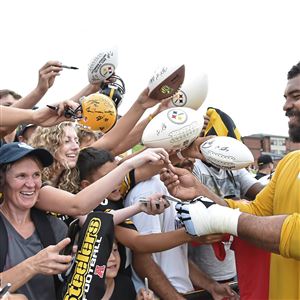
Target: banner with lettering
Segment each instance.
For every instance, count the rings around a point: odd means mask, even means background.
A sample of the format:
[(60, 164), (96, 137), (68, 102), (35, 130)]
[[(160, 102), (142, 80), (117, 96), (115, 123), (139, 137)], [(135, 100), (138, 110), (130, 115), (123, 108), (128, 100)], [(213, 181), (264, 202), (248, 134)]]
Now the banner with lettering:
[(114, 227), (112, 215), (107, 213), (99, 212), (91, 212), (88, 216), (80, 232), (78, 243), (78, 249), (70, 272), (63, 285), (60, 299), (67, 300), (88, 300), (101, 299), (105, 292), (105, 277), (107, 261), (110, 255), (114, 238)]

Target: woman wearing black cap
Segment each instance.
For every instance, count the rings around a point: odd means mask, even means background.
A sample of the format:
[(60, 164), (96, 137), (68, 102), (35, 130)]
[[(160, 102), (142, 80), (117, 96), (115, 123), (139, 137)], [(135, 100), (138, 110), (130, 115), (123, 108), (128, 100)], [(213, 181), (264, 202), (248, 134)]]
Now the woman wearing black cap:
[[(47, 216), (55, 234), (55, 242), (59, 242), (54, 246), (50, 246), (44, 249), (41, 240), (43, 236), (36, 233), (37, 228), (32, 219), (33, 206), (37, 204), (45, 210), (72, 215), (82, 215), (88, 213), (102, 201), (119, 183), (128, 171), (147, 162), (168, 161), (168, 155), (166, 151), (160, 148), (146, 150), (123, 163), (110, 173), (75, 195), (49, 186), (42, 187), (41, 172), (43, 167), (49, 166), (53, 160), (52, 156), (47, 150), (39, 148), (33, 148), (23, 143), (10, 143), (0, 148), (0, 170), (1, 178), (0, 191), (4, 200), (0, 210), (0, 217), (3, 221), (8, 235), (9, 245), (5, 260), (3, 271), (0, 275), (3, 282), (12, 284), (12, 291), (18, 290), (26, 295), (31, 299), (45, 299), (55, 299), (55, 292), (53, 279), (44, 275), (50, 275), (62, 273), (68, 269), (72, 257), (58, 254), (70, 243), (70, 238), (62, 239), (66, 234), (66, 227), (61, 221), (54, 217)], [(139, 213), (145, 205), (141, 204), (133, 213)], [(1, 244), (0, 255), (3, 250), (3, 245)]]
[[(50, 153), (43, 149), (33, 149), (25, 144), (15, 143), (5, 145), (6, 152), (1, 154), (1, 191), (4, 200), (0, 208), (0, 218), (7, 234), (7, 241), (1, 243), (1, 255), (3, 255), (4, 248), (4, 244), (8, 245), (5, 255), (5, 259), (1, 271), (2, 285), (7, 282), (12, 284), (11, 291), (17, 291), (25, 295), (30, 299), (55, 299), (55, 287), (53, 277), (48, 275), (61, 273), (67, 269), (71, 260), (71, 256), (60, 255), (59, 252), (69, 243), (69, 239), (65, 238), (67, 229), (64, 223), (56, 218), (51, 216), (45, 217), (53, 230), (54, 238), (54, 244), (45, 248), (36, 227), (34, 220), (32, 208), (36, 204), (42, 184), (41, 179), (41, 172), (42, 168), (52, 163), (52, 157)], [(0, 233), (4, 236), (3, 227)]]

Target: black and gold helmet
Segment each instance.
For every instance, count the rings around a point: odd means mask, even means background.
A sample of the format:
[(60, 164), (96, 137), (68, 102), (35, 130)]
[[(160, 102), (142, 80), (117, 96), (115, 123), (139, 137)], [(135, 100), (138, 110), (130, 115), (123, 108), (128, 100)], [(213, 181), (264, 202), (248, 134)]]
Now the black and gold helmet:
[(100, 93), (95, 93), (80, 99), (82, 111), (82, 118), (77, 123), (94, 131), (106, 133), (114, 126), (117, 120), (117, 109), (115, 104), (112, 99), (108, 96), (104, 94)]

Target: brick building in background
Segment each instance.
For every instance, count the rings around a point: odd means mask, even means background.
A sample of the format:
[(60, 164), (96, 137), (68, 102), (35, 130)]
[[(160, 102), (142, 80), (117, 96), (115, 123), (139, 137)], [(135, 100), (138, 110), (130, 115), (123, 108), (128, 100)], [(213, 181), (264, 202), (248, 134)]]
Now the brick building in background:
[(251, 151), (254, 157), (255, 161), (255, 165), (257, 168), (256, 162), (258, 157), (262, 154), (267, 154), (271, 155), (276, 165), (279, 160), (286, 154), (292, 151), (300, 149), (300, 143), (292, 143), (288, 137), (264, 134), (252, 134), (254, 135), (244, 136), (242, 139), (244, 143)]

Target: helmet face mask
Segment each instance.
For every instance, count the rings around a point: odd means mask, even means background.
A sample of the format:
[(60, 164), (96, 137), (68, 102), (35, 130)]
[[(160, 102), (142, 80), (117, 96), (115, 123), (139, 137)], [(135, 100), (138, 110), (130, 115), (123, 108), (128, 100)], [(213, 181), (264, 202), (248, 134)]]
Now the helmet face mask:
[(117, 108), (119, 107), (122, 101), (123, 97), (125, 93), (125, 85), (123, 80), (118, 75), (114, 74), (110, 76), (108, 80), (104, 81), (101, 85), (100, 90), (99, 92), (111, 98), (114, 102)]
[(81, 119), (82, 117), (82, 107), (80, 104), (74, 111), (73, 109), (69, 107), (65, 109), (64, 114), (65, 117), (67, 118), (71, 118), (76, 120), (77, 119)]

